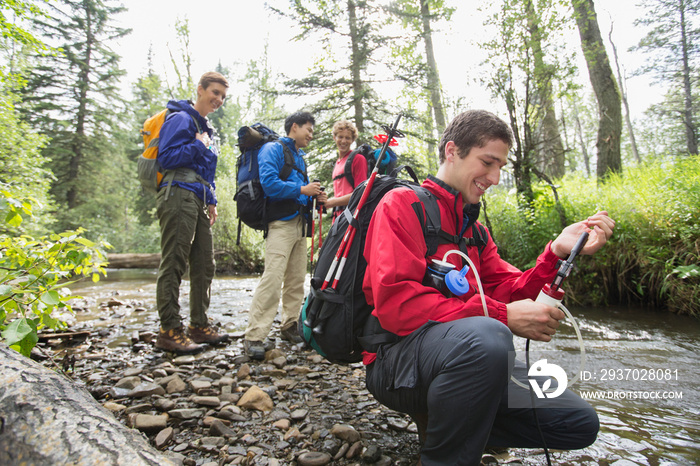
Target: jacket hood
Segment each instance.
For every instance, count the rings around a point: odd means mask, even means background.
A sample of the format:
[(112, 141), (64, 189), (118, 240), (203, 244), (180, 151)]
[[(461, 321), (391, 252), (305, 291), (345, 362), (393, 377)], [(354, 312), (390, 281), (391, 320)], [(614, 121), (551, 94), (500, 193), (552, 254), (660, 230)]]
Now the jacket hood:
[(210, 137), (213, 133), (213, 128), (207, 118), (201, 116), (193, 107), (194, 103), (190, 100), (170, 100), (167, 105), (168, 109), (174, 112), (185, 112), (191, 115), (196, 118), (201, 128), (209, 133)]

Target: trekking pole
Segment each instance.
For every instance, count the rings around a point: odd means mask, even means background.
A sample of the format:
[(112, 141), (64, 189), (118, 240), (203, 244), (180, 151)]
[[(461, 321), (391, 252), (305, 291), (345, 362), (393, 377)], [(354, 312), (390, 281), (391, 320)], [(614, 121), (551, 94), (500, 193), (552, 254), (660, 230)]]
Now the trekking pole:
[[(311, 235), (311, 243), (310, 264), (310, 268), (313, 273), (314, 249), (315, 224), (315, 218), (317, 202), (316, 201), (316, 196), (313, 196), (312, 201), (311, 218), (312, 216)], [(313, 182), (320, 182), (320, 180), (313, 180)]]
[[(326, 276), (320, 290), (327, 288), (330, 281), (335, 277), (331, 288), (337, 287), (338, 280), (342, 273), (350, 248), (355, 236), (356, 230), (352, 222), (350, 222)], [(387, 139), (383, 145), (377, 160), (381, 160), (386, 152), (394, 136), (403, 137), (404, 135), (398, 129), (398, 125), (402, 115), (399, 113), (392, 127), (382, 126), (387, 133)], [(353, 221), (357, 218), (368, 197), (373, 185), (379, 169), (379, 164), (376, 164), (368, 180), (364, 191), (353, 214)]]
[[(323, 215), (324, 205), (322, 204), (318, 206), (317, 205), (319, 217), (319, 239), (318, 244), (319, 252), (322, 246), (322, 229)], [(325, 191), (325, 187), (321, 187), (321, 192)]]

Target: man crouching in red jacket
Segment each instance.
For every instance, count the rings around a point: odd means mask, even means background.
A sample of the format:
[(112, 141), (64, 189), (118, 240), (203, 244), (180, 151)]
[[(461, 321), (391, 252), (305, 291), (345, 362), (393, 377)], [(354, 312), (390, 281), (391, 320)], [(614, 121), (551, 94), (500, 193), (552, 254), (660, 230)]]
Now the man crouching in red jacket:
[[(542, 448), (544, 439), (548, 447), (558, 449), (580, 449), (592, 444), (597, 437), (599, 422), (594, 409), (569, 389), (559, 396), (555, 406), (538, 399), (537, 411), (542, 437), (536, 428), (528, 390), (518, 387), (511, 379), (511, 373), (528, 387), (526, 366), (514, 359), (513, 335), (540, 341), (550, 341), (565, 314), (560, 309), (533, 301), (545, 284), (551, 283), (556, 274), (559, 260), (567, 258), (580, 235), (586, 230), (590, 237), (580, 253), (593, 255), (611, 237), (615, 223), (604, 211), (565, 228), (559, 236), (548, 244), (532, 269), (523, 272), (501, 259), (491, 237), (480, 252), (476, 247), (468, 248), (468, 254), (482, 280), (487, 318), (473, 271), (467, 272), (471, 290), (461, 297), (446, 297), (439, 290), (423, 284), (428, 262), (432, 259), (442, 259), (446, 252), (457, 248), (456, 244), (441, 244), (435, 254), (426, 258), (427, 249), (421, 224), (413, 205), (420, 200), (412, 189), (394, 189), (379, 204), (370, 223), (364, 253), (367, 265), (363, 286), (367, 300), (383, 329), (402, 337), (397, 343), (383, 345), (374, 353), (364, 353), (364, 362), (367, 366), (367, 387), (377, 400), (391, 409), (411, 415), (419, 425), (424, 442), (421, 452), (421, 465), (478, 465), (485, 446)], [(422, 185), (437, 197), (442, 229), (448, 234), (471, 239), (478, 216), (480, 198), (489, 187), (499, 183), (499, 176), (513, 142), (511, 130), (505, 122), (487, 111), (467, 111), (456, 117), (445, 130), (440, 143), (440, 166), (436, 176), (430, 176)], [(461, 257), (453, 253), (447, 260), (462, 269)], [(522, 406), (513, 407), (513, 393), (528, 401)]]

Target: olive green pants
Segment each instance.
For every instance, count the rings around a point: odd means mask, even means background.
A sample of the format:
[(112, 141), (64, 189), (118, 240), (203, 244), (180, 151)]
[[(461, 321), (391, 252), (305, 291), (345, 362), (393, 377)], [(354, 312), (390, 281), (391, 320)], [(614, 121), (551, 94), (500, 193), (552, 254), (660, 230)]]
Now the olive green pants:
[(166, 200), (166, 189), (159, 190), (157, 197), (157, 215), (159, 219), (161, 235), (161, 260), (158, 272), (156, 294), (158, 310), (162, 329), (166, 331), (181, 325), (179, 294), (180, 283), (189, 263), (190, 292), (190, 325), (201, 327), (208, 324), (206, 313), (210, 303), (210, 289), (215, 270), (212, 233), (208, 213), (204, 204), (193, 192), (173, 185)]
[(302, 216), (298, 216), (288, 221), (276, 221), (270, 222), (266, 239), (265, 266), (263, 274), (254, 294), (249, 313), (249, 318), (245, 338), (252, 341), (263, 341), (268, 335), (276, 315), (282, 293), (282, 305), (281, 328), (297, 321), (304, 296), (304, 282), (306, 274), (307, 252), (307, 238), (303, 234)]

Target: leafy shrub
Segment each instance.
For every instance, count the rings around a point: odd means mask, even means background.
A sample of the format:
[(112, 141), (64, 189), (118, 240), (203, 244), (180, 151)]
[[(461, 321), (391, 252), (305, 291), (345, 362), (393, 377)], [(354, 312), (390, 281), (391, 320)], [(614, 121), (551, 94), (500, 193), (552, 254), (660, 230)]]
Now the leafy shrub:
[[(568, 175), (561, 180), (558, 189), (561, 206), (569, 222), (581, 220), (600, 210), (607, 210), (616, 222), (614, 235), (606, 247), (593, 256), (578, 258), (578, 270), (567, 280), (568, 298), (580, 304), (635, 304), (666, 308), (674, 312), (700, 315), (700, 235), (700, 157), (694, 156), (653, 162), (626, 169), (623, 174), (611, 176), (605, 184), (598, 185), (594, 179), (588, 179), (578, 174)], [(513, 193), (497, 189), (487, 197), (488, 215), (493, 228), (493, 234), (503, 258), (521, 268), (531, 267), (547, 240), (556, 237), (561, 228), (551, 190), (538, 185), (535, 205), (531, 210), (520, 207)]]
[[(107, 244), (96, 244), (82, 237), (83, 229), (35, 238), (17, 233), (0, 233), (0, 332), (7, 345), (28, 357), (38, 340), (38, 331), (45, 327), (59, 329), (64, 327), (65, 323), (54, 317), (55, 311), (73, 311), (67, 300), (74, 298), (66, 287), (67, 281), (82, 277), (91, 277), (93, 281), (98, 281), (101, 274), (105, 273), (106, 255), (103, 249)], [(35, 202), (32, 198), (16, 197), (8, 188), (0, 189), (0, 213), (6, 230), (17, 231), (26, 215), (31, 217)]]

